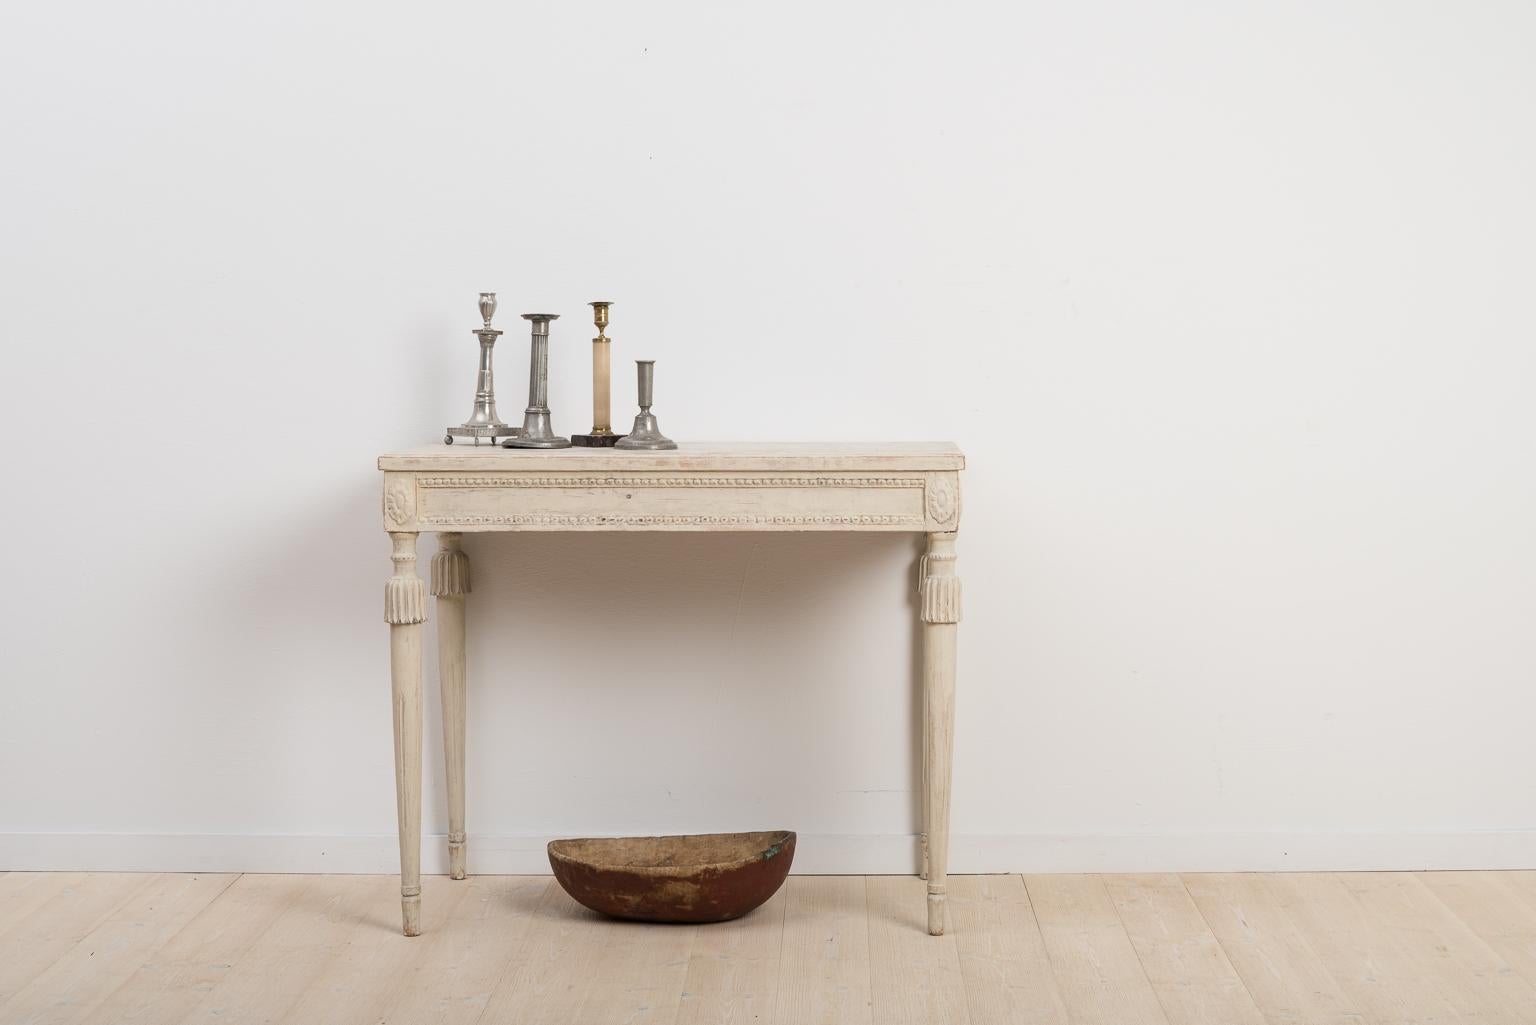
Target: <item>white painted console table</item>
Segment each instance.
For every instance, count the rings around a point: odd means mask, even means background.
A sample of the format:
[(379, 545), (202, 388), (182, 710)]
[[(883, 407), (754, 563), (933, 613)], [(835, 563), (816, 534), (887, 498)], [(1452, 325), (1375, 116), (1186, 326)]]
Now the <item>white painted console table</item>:
[(960, 517), (959, 474), (965, 459), (950, 443), (809, 444), (682, 444), (677, 451), (651, 452), (577, 448), (549, 451), (435, 445), (382, 456), (384, 524), (392, 539), (394, 572), (386, 588), (385, 614), (390, 630), (395, 757), (404, 933), (420, 933), (421, 625), (427, 617), (426, 587), (416, 572), (416, 543), (421, 530), (439, 532), (439, 548), (431, 563), (431, 592), (436, 598), (449, 816), (450, 873), (455, 880), (465, 877), (465, 599), (470, 590), (469, 563), (460, 543), (463, 531), (873, 531), (925, 533), (928, 539), (919, 574), (924, 719), (922, 860), (927, 881), (928, 932), (944, 932), (957, 627), (961, 606), (954, 543)]

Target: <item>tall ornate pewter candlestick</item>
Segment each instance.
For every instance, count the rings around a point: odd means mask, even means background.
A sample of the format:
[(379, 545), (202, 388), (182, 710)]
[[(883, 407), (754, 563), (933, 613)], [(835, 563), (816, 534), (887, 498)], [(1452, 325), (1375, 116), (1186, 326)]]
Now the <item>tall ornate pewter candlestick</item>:
[(610, 301), (596, 301), (589, 304), (594, 309), (594, 323), (598, 330), (598, 337), (593, 339), (593, 426), (590, 433), (582, 435), (572, 435), (573, 445), (584, 447), (612, 447), (621, 436), (612, 430), (610, 420), (610, 339), (606, 337), (605, 330), (609, 322)]
[(451, 426), (446, 429), (445, 444), (451, 445), (456, 436), (474, 438), (477, 445), (481, 438), (491, 438), (493, 445), (498, 438), (516, 436), (522, 433), (521, 429), (506, 425), (497, 416), (493, 389), (492, 350), (495, 340), (504, 332), (491, 328), (491, 321), (497, 306), (496, 293), (482, 291), (479, 295), (479, 309), (483, 319), (483, 328), (473, 330), (480, 340), (479, 364), (474, 408), (471, 417), (462, 426)]
[(559, 317), (551, 314), (524, 314), (523, 318), (531, 322), (532, 341), (530, 359), (529, 404), (521, 433), (502, 443), (504, 447), (552, 449), (571, 447), (571, 440), (553, 434), (547, 397), (549, 322)]
[(677, 444), (660, 433), (656, 418), (650, 411), (653, 400), (654, 360), (637, 360), (638, 392), (640, 412), (636, 417), (631, 433), (616, 442), (615, 448), (629, 450), (669, 450), (677, 448)]

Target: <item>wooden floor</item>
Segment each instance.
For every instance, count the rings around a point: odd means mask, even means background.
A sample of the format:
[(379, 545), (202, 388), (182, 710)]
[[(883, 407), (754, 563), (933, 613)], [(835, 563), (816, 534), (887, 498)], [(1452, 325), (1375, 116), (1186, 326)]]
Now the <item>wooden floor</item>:
[(518, 1023), (592, 1025), (784, 1023), (937, 1023), (1313, 1025), (1476, 1022), (1536, 1024), (1536, 871), (1416, 874), (950, 877), (953, 931), (940, 939), (925, 935), (923, 883), (910, 877), (793, 877), (771, 902), (739, 922), (710, 926), (654, 926), (604, 921), (575, 905), (546, 877), (425, 878), (422, 937), (407, 940), (398, 933), (397, 881), (394, 877), (0, 873), (0, 1023), (381, 1023)]

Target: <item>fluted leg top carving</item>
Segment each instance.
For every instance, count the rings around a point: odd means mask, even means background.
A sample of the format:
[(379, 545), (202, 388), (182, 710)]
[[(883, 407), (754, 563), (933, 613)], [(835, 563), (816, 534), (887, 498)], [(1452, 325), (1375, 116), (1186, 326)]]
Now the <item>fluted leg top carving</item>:
[(443, 532), (438, 535), (439, 549), (434, 555), (430, 566), (431, 594), (438, 597), (465, 595), (471, 592), (470, 567), (468, 557), (461, 547), (462, 534), (457, 532)]
[(391, 625), (405, 625), (421, 623), (426, 620), (426, 593), (424, 583), (416, 574), (416, 548), (417, 534), (410, 532), (392, 532), (390, 536), (393, 544), (392, 560), (394, 564), (394, 574), (386, 584), (385, 619)]
[(961, 582), (956, 572), (955, 533), (933, 533), (928, 535), (928, 549), (922, 561), (920, 593), (920, 618), (927, 623), (958, 623), (961, 618)]

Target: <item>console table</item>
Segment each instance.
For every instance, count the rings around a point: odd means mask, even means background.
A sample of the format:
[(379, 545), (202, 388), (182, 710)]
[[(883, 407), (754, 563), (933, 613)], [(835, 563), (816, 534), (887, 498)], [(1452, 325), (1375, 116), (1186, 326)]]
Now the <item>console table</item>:
[(422, 530), (439, 533), (430, 575), (438, 622), (439, 663), (448, 795), (450, 874), (460, 880), (466, 873), (465, 790), (465, 600), (470, 591), (470, 565), (461, 545), (462, 533), (488, 531), (873, 531), (925, 533), (927, 540), (919, 571), (924, 721), (922, 863), (927, 885), (928, 932), (944, 932), (957, 627), (962, 606), (954, 559), (964, 455), (951, 443), (805, 444), (684, 444), (674, 451), (628, 452), (609, 449), (521, 450), (433, 445), (381, 456), (384, 525), (392, 541), (394, 571), (386, 586), (385, 619), (389, 623), (403, 928), (408, 937), (420, 932), (420, 840), (422, 679), (421, 626), (427, 614), (427, 588), (416, 572), (416, 542)]

